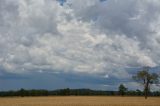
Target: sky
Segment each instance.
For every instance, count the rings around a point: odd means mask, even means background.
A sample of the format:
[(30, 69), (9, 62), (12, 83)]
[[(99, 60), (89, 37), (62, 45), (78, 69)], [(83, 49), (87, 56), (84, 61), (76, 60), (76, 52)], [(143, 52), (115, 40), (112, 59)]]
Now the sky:
[[(49, 90), (67, 88), (86, 88), (100, 90), (117, 90), (118, 86), (122, 83), (131, 90), (142, 89), (141, 85), (134, 81), (132, 77), (137, 71), (141, 70), (143, 66), (149, 66), (151, 71), (160, 74), (160, 5), (160, 0), (81, 0), (0, 0), (0, 90), (14, 90), (22, 88), (29, 89), (47, 89)], [(152, 90), (159, 90), (159, 87), (153, 85)]]

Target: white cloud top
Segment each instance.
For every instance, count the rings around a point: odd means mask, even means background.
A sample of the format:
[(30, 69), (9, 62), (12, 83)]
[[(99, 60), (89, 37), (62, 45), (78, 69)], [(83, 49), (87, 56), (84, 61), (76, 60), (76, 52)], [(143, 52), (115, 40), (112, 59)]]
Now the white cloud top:
[(160, 14), (160, 0), (109, 0), (102, 2), (98, 0), (87, 0), (85, 4), (83, 0), (69, 0), (62, 6), (55, 0), (0, 0), (0, 66), (4, 71), (14, 73), (21, 73), (41, 70), (41, 72), (47, 70), (54, 72), (69, 72), (107, 75), (107, 77), (111, 75), (116, 76), (127, 77), (128, 73), (124, 70), (125, 68), (147, 66), (155, 67), (160, 65)]

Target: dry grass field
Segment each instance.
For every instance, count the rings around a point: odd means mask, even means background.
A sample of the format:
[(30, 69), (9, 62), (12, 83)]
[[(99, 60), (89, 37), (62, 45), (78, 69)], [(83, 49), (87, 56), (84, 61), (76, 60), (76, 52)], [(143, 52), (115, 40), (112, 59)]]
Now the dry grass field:
[(149, 97), (148, 100), (146, 100), (142, 97), (116, 97), (94, 96), (70, 96), (66, 97), (26, 97), (20, 98), (22, 97), (4, 98), (0, 98), (0, 106), (160, 106), (160, 98), (153, 97)]

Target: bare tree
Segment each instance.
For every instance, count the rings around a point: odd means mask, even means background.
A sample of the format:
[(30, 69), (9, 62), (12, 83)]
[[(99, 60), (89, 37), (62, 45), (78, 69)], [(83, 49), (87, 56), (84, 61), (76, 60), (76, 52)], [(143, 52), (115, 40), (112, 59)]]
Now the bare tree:
[(138, 82), (142, 83), (144, 87), (145, 100), (146, 98), (147, 100), (148, 94), (148, 93), (150, 90), (150, 86), (151, 84), (155, 84), (158, 83), (159, 80), (158, 79), (159, 75), (158, 77), (158, 74), (154, 73), (149, 73), (149, 67), (144, 67), (143, 70), (137, 72), (137, 73), (134, 77), (133, 75), (133, 79), (137, 81)]

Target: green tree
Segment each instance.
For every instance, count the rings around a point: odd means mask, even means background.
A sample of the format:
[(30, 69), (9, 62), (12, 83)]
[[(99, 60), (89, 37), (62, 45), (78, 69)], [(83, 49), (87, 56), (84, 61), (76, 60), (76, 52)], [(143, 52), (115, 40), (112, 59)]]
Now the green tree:
[(24, 97), (26, 94), (26, 90), (22, 88), (19, 90), (19, 96)]
[(155, 84), (159, 82), (158, 77), (159, 77), (158, 74), (154, 73), (149, 73), (149, 67), (144, 67), (143, 70), (137, 72), (137, 73), (134, 77), (133, 75), (133, 79), (137, 81), (138, 82), (139, 82), (143, 85), (144, 89), (145, 100), (146, 99), (147, 99), (149, 91), (150, 91), (150, 86), (151, 84)]
[(122, 84), (120, 84), (119, 89), (119, 93), (121, 96), (125, 95), (126, 91), (127, 93), (127, 88)]
[(136, 95), (141, 96), (143, 93), (141, 90), (137, 89), (136, 91)]

